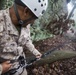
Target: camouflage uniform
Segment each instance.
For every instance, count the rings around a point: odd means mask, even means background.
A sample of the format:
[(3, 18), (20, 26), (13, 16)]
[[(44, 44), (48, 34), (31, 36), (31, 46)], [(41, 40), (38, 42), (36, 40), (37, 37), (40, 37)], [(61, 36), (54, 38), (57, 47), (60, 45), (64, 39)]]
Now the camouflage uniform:
[[(32, 43), (31, 39), (30, 38), (30, 25), (26, 25), (28, 26), (25, 28), (22, 27), (21, 30), (21, 34), (19, 34), (18, 30), (16, 28), (13, 24), (10, 17), (9, 10), (10, 9), (5, 9), (7, 10), (1, 10), (0, 13), (0, 57), (7, 59), (18, 59), (20, 55), (21, 56), (24, 56), (25, 59), (25, 55), (23, 51), (24, 47), (26, 46), (28, 49), (29, 50), (35, 55), (41, 54), (35, 49), (35, 48), (33, 44)], [(14, 65), (10, 68), (12, 69), (16, 68), (19, 64), (20, 63), (16, 62), (12, 64)], [(21, 75), (27, 75), (25, 73)], [(23, 68), (21, 69), (20, 70), (20, 71), (24, 69)], [(14, 75), (18, 75), (20, 74), (16, 74)]]

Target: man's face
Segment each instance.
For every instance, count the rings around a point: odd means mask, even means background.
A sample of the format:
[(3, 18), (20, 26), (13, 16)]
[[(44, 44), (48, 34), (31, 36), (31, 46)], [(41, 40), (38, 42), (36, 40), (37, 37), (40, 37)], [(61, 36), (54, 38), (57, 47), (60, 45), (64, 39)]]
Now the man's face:
[[(26, 22), (26, 25), (34, 23), (34, 22), (37, 18), (29, 9), (27, 13), (26, 14), (26, 18), (25, 16), (26, 20), (25, 18)], [(28, 20), (28, 21), (27, 22), (27, 20)]]

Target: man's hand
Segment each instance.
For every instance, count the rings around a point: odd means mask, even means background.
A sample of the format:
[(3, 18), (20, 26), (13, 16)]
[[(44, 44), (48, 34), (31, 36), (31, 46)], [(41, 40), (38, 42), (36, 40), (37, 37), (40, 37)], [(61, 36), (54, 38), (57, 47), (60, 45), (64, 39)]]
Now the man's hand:
[(43, 54), (40, 54), (36, 55), (36, 58), (40, 59), (42, 55)]
[(13, 65), (9, 63), (11, 62), (9, 61), (5, 61), (7, 62), (4, 62), (0, 65), (2, 65), (2, 70), (3, 68), (2, 73), (8, 72), (6, 71), (9, 71), (9, 68)]

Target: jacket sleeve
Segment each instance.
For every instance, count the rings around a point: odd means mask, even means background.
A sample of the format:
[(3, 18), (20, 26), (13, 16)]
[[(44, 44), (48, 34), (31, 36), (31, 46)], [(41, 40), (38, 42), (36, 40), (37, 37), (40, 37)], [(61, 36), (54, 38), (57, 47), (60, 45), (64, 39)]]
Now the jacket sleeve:
[(30, 35), (30, 25), (28, 25), (27, 29), (28, 33), (26, 34), (28, 34), (26, 40), (27, 38), (26, 42), (26, 46), (28, 49), (29, 50), (36, 56), (37, 55), (41, 54), (35, 47), (33, 43), (32, 42)]
[(26, 45), (26, 46), (35, 56), (40, 54), (40, 52), (36, 49), (31, 40), (32, 39), (28, 39)]
[(35, 56), (41, 54), (35, 47), (32, 42), (30, 35), (30, 23), (26, 28), (22, 29), (22, 32), (20, 33), (22, 33), (20, 37), (19, 42), (21, 43), (29, 49), (27, 50), (30, 50)]
[(0, 63), (0, 75), (2, 74), (2, 65)]

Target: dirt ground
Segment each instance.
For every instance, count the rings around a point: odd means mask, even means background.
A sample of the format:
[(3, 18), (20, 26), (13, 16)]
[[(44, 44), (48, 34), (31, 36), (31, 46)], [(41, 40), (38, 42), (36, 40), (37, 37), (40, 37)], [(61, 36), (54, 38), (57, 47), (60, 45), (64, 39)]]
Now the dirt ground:
[[(76, 75), (76, 57), (74, 57), (72, 58), (63, 60), (59, 60), (52, 63), (46, 64), (40, 65), (42, 66), (34, 66), (30, 67), (26, 70), (28, 70), (28, 75)], [(55, 37), (43, 40), (36, 42), (34, 42), (36, 48), (42, 53), (49, 50), (50, 49), (55, 47), (65, 42), (65, 43), (71, 40), (65, 39), (66, 38), (59, 36), (57, 36)], [(76, 51), (76, 43), (74, 42), (70, 42), (68, 43), (64, 46), (61, 48), (59, 49), (62, 50), (67, 50), (65, 49)], [(28, 53), (30, 52), (26, 51), (26, 54), (28, 57), (27, 53)]]

